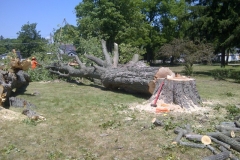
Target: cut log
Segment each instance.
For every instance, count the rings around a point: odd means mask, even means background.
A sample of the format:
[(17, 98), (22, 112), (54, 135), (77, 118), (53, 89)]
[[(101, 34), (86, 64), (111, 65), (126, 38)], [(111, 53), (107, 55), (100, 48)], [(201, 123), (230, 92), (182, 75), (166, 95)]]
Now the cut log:
[(152, 123), (156, 126), (163, 126), (165, 124), (163, 122), (155, 118), (153, 118)]
[(230, 154), (230, 152), (228, 151), (224, 151), (226, 152), (222, 152), (218, 154), (209, 156), (202, 159), (203, 160), (225, 160), (229, 158)]
[(234, 123), (236, 127), (240, 128), (240, 122), (236, 121)]
[(206, 146), (207, 145), (194, 143), (190, 142), (187, 142), (179, 141), (179, 144), (185, 146), (195, 148), (205, 148)]
[(232, 127), (236, 127), (235, 122), (221, 122), (220, 125), (225, 126)]
[(235, 137), (234, 140), (238, 141), (239, 143), (240, 141), (240, 137)]
[(229, 131), (240, 132), (240, 128), (230, 126), (220, 125), (216, 125), (216, 129), (222, 132), (223, 131)]
[(201, 142), (206, 145), (207, 145), (211, 144), (211, 140), (209, 136), (204, 135), (203, 137), (202, 135)]
[(182, 138), (184, 134), (184, 130), (180, 130), (177, 136), (172, 143), (173, 144), (179, 144), (181, 139)]
[[(229, 155), (230, 160), (239, 160), (235, 155), (230, 152), (230, 157)], [(223, 152), (227, 152), (229, 150), (225, 150), (227, 149), (222, 146), (220, 146), (219, 149), (220, 150)]]
[(220, 141), (219, 140), (215, 138), (210, 136), (211, 140), (216, 143), (224, 147), (229, 150), (231, 149), (231, 146), (228, 144), (224, 142)]
[(176, 104), (182, 107), (182, 108), (186, 108), (197, 107), (201, 106), (202, 101), (197, 91), (196, 87), (196, 83), (194, 79), (188, 78), (171, 78), (167, 79), (157, 79), (156, 81), (156, 85), (155, 89), (153, 93), (152, 100), (156, 95), (157, 91), (162, 81), (164, 81), (164, 85), (162, 89), (161, 93), (158, 99), (160, 100), (160, 99), (167, 103), (171, 104), (172, 103)]
[(208, 133), (208, 135), (217, 139), (221, 141), (230, 145), (231, 147), (232, 148), (237, 151), (240, 152), (240, 143), (237, 141), (225, 135), (220, 132), (216, 132), (212, 133)]
[(210, 145), (206, 145), (207, 148), (214, 154), (219, 154), (219, 153), (215, 148)]
[(234, 131), (229, 130), (231, 131), (229, 131), (228, 130), (220, 132), (227, 136), (233, 138), (236, 136)]
[(202, 137), (204, 136), (202, 135), (189, 133), (185, 135), (186, 139), (193, 141), (201, 142)]
[(183, 132), (184, 134), (184, 135), (188, 133), (188, 131), (179, 127), (177, 127), (174, 129), (174, 133), (177, 134), (180, 132)]

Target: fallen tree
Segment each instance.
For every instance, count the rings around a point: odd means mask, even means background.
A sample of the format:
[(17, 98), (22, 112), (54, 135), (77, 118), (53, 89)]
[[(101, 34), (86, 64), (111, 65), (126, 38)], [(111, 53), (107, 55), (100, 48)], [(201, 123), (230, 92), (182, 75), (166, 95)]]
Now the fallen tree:
[[(106, 42), (102, 39), (102, 49), (105, 59), (103, 60), (94, 56), (85, 54), (85, 56), (91, 61), (95, 63), (91, 66), (87, 66), (81, 62), (78, 56), (75, 55), (76, 61), (79, 65), (79, 68), (72, 67), (71, 65), (58, 62), (52, 64), (46, 67), (52, 73), (65, 77), (81, 77), (97, 79), (101, 80), (103, 86), (108, 89), (122, 89), (130, 93), (153, 94), (152, 99), (155, 97), (160, 84), (161, 79), (165, 77), (165, 84), (170, 84), (164, 86), (162, 93), (166, 98), (163, 99), (168, 103), (173, 103), (178, 104), (182, 107), (187, 107), (198, 106), (201, 104), (201, 100), (196, 89), (195, 81), (196, 80), (181, 76), (178, 76), (174, 73), (168, 69), (156, 67), (151, 67), (140, 61), (139, 62), (139, 57), (136, 53), (133, 57), (131, 61), (126, 64), (118, 64), (119, 55), (118, 50), (118, 46), (115, 42), (114, 46), (113, 57), (111, 57), (107, 51), (106, 46)], [(161, 95), (159, 98), (160, 99), (164, 98)], [(166, 101), (169, 97), (171, 100)], [(170, 86), (174, 86), (173, 88)]]

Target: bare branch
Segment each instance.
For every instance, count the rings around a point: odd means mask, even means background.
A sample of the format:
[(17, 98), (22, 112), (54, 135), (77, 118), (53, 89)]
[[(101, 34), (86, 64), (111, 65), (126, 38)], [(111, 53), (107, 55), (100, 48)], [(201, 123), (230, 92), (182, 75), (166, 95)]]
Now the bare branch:
[(49, 71), (52, 73), (54, 73), (60, 76), (65, 77), (69, 77), (69, 74), (64, 74), (58, 71), (55, 71), (51, 69)]
[(100, 71), (104, 72), (108, 71), (104, 68), (96, 65), (93, 65), (93, 67)]
[(75, 58), (77, 62), (83, 70), (83, 68), (87, 68), (86, 67), (81, 61), (77, 55), (75, 55)]
[(85, 57), (94, 62), (98, 65), (100, 66), (104, 66), (105, 67), (106, 66), (104, 61), (92, 55), (89, 55), (85, 54)]
[(102, 46), (102, 50), (105, 57), (106, 62), (107, 66), (112, 66), (112, 61), (110, 56), (107, 51), (106, 45), (106, 41), (102, 40), (101, 39)]

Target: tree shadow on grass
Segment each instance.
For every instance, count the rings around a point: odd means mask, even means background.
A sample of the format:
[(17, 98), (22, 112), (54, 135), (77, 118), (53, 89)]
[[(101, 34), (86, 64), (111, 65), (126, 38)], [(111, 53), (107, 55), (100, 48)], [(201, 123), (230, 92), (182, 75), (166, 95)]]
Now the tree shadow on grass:
[(194, 71), (194, 75), (197, 76), (207, 76), (211, 77), (212, 75), (210, 71)]
[(76, 85), (83, 85), (87, 86), (92, 87), (106, 91), (117, 93), (124, 94), (132, 95), (139, 98), (148, 99), (152, 96), (151, 95), (150, 93), (148, 94), (136, 93), (132, 93), (128, 92), (123, 89), (109, 89), (105, 87), (100, 84), (95, 84), (93, 83), (89, 84), (85, 84), (81, 82), (71, 81), (68, 82), (71, 83), (72, 83)]

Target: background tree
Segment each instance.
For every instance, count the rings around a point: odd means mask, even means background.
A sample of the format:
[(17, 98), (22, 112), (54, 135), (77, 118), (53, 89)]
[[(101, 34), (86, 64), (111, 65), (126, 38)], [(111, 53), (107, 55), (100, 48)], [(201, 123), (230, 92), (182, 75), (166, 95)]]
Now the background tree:
[(21, 41), (17, 39), (3, 38), (5, 39), (0, 40), (0, 54), (2, 54), (10, 52), (14, 49), (17, 50), (19, 50), (19, 46), (21, 45)]
[(0, 39), (0, 40), (4, 40), (4, 38), (1, 34)]
[(65, 18), (63, 21), (64, 27), (60, 26), (60, 28), (54, 31), (54, 42), (60, 43), (73, 44), (75, 38), (78, 34), (78, 33), (75, 26), (72, 25), (67, 22)]
[(202, 62), (205, 63), (210, 63), (213, 56), (213, 46), (210, 44), (205, 42), (185, 40), (179, 39), (175, 39), (170, 43), (168, 43), (164, 45), (160, 48), (159, 54), (163, 55), (163, 56), (179, 58), (183, 58), (185, 62), (184, 65), (185, 66), (184, 71), (186, 75), (191, 75), (193, 72), (193, 64), (196, 63)]
[(121, 45), (121, 43), (128, 44), (134, 47), (145, 48), (146, 52), (144, 58), (149, 62), (154, 59), (154, 55), (163, 44), (169, 42), (174, 38), (183, 37), (183, 33), (181, 28), (181, 24), (178, 18), (183, 15), (186, 11), (186, 4), (184, 0), (154, 0), (156, 1), (148, 0), (134, 0), (130, 1), (126, 0), (117, 0), (119, 1), (111, 0), (98, 0), (94, 1), (90, 0), (84, 0), (75, 8), (78, 21), (78, 29), (81, 37), (86, 39), (88, 36), (97, 37), (100, 39), (105, 39), (107, 42), (107, 47), (109, 52), (113, 51), (112, 50), (113, 44), (115, 42)]
[[(83, 0), (76, 8), (76, 13), (78, 20), (78, 24), (79, 36), (85, 39), (88, 39), (88, 37), (97, 37), (98, 39), (102, 39), (106, 40), (107, 44), (107, 48), (109, 52), (112, 52), (113, 45), (114, 41), (120, 45), (122, 43), (129, 44), (134, 47), (139, 47), (146, 46), (150, 41), (149, 37), (151, 26), (146, 22), (144, 14), (141, 13), (141, 8), (142, 0), (135, 0), (131, 1), (125, 0), (113, 1), (115, 0), (109, 1), (105, 0), (97, 1), (87, 0)], [(81, 43), (75, 42), (79, 44)]]
[(221, 66), (224, 67), (225, 65), (225, 60), (226, 50), (233, 47), (237, 46), (239, 42), (240, 26), (240, 18), (239, 20), (240, 11), (239, 9), (240, 5), (239, 1), (212, 0), (201, 0), (194, 3), (195, 5), (190, 8), (187, 18), (192, 24), (188, 31), (188, 36), (192, 39), (201, 39), (199, 40), (205, 39), (209, 42), (214, 44), (215, 54), (221, 52)]
[(20, 44), (19, 48), (21, 52), (24, 57), (28, 57), (30, 56), (35, 52), (41, 52), (45, 51), (44, 43), (45, 45), (47, 42), (47, 40), (41, 37), (40, 33), (41, 32), (36, 30), (37, 23), (32, 23), (31, 25), (28, 21), (28, 23), (24, 25), (21, 27), (21, 31), (18, 32), (18, 37), (17, 39), (21, 41), (21, 46)]

